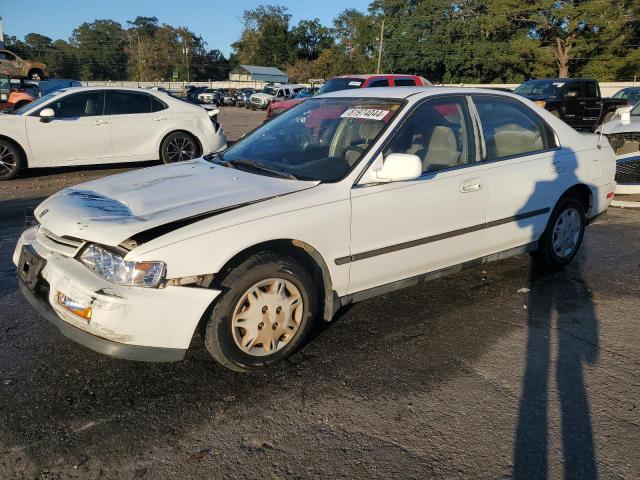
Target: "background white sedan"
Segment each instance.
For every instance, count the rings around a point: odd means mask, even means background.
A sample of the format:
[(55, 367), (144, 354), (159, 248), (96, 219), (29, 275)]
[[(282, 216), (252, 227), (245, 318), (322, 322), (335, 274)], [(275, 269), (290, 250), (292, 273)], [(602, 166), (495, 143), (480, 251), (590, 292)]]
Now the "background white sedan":
[(173, 97), (163, 92), (138, 89), (75, 87), (53, 92), (16, 111), (13, 115), (0, 115), (0, 181), (15, 177), (22, 168), (46, 167), (154, 160), (160, 159), (166, 163), (187, 160), (226, 148), (226, 140), (222, 128), (205, 109)]

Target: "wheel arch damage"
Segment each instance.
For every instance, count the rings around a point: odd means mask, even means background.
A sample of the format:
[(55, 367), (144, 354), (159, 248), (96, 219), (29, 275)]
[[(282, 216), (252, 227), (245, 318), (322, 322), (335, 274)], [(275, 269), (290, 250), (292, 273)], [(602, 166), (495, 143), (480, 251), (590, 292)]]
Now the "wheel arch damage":
[(222, 290), (221, 284), (230, 271), (249, 257), (259, 252), (268, 252), (290, 256), (302, 264), (311, 274), (318, 288), (318, 297), (320, 309), (319, 316), (326, 321), (330, 321), (340, 305), (337, 294), (334, 290), (330, 271), (324, 259), (317, 249), (305, 242), (293, 239), (276, 239), (258, 243), (242, 250), (235, 254), (220, 268), (218, 272), (212, 275), (208, 284), (204, 282), (200, 285)]

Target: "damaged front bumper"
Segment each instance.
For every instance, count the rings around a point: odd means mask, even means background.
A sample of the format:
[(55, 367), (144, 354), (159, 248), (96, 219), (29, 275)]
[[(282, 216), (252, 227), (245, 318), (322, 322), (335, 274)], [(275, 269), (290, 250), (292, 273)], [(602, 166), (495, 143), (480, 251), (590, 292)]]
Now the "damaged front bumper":
[[(100, 278), (75, 259), (45, 248), (38, 240), (36, 226), (24, 231), (17, 245), (13, 259), (15, 265), (22, 270), (21, 259), (25, 248), (42, 260), (35, 279), (27, 279), (19, 273), (21, 291), (38, 313), (55, 325), (63, 335), (97, 352), (124, 359), (147, 361), (177, 361), (183, 358), (196, 328), (206, 310), (220, 292), (216, 290), (178, 286), (168, 286), (164, 288), (146, 288), (115, 285)], [(88, 319), (68, 309), (59, 301), (62, 296), (91, 309)]]

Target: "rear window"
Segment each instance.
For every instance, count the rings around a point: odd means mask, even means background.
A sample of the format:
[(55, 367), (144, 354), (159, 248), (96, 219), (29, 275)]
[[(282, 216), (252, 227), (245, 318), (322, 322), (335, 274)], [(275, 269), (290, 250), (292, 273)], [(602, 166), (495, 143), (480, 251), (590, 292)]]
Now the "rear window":
[(112, 115), (151, 113), (152, 109), (151, 95), (143, 93), (131, 92), (125, 91), (107, 91), (107, 114)]
[(414, 79), (410, 78), (395, 78), (394, 81), (395, 86), (416, 86), (416, 83)]
[(364, 82), (364, 80), (355, 78), (333, 78), (328, 81), (319, 89), (318, 94), (330, 93), (331, 92), (343, 90), (360, 88)]

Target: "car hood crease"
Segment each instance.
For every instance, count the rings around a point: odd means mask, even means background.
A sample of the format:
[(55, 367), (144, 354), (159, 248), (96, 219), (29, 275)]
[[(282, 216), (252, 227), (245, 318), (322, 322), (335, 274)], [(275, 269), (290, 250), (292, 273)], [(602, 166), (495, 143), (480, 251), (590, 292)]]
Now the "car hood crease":
[(41, 225), (58, 236), (66, 236), (103, 244), (115, 246), (139, 233), (182, 220), (203, 218), (219, 211), (228, 211), (235, 206), (241, 206), (311, 188), (320, 182), (292, 180), (254, 174), (199, 160), (164, 166), (158, 166), (111, 176), (62, 190), (41, 203), (35, 210), (35, 217)]

